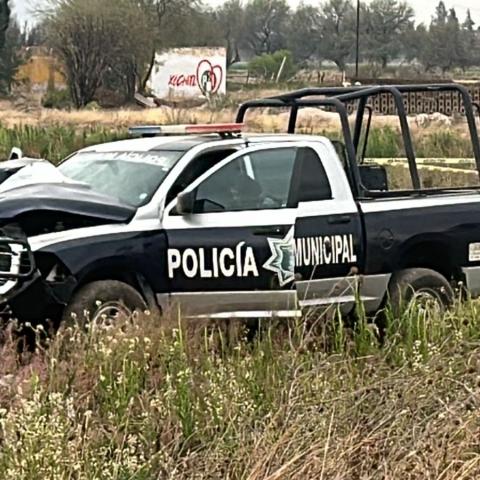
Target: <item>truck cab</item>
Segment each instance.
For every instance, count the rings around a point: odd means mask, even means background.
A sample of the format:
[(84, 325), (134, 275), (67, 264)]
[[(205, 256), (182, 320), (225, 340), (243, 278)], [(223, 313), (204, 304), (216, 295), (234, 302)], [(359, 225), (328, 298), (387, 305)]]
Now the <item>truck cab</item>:
[[(402, 104), (398, 105), (413, 190), (390, 192), (384, 169), (361, 163), (363, 115), (357, 114), (357, 124), (352, 135), (344, 102), (358, 98), (365, 112), (367, 98), (386, 87), (345, 90), (332, 89), (295, 92), (287, 96), (247, 103), (240, 108), (236, 124), (144, 127), (131, 129), (139, 138), (89, 147), (71, 156), (57, 168), (68, 181), (53, 185), (30, 185), (7, 192), (0, 202), (4, 266), (0, 264), (3, 302), (20, 320), (57, 319), (88, 316), (92, 320), (148, 309), (163, 313), (180, 311), (185, 318), (248, 318), (299, 317), (307, 310), (337, 306), (345, 313), (352, 312), (360, 300), (368, 313), (375, 313), (389, 300), (399, 305), (403, 300), (431, 299), (446, 308), (453, 300), (453, 286), (462, 280), (473, 294), (480, 293), (480, 196), (475, 188), (433, 190), (422, 188)], [(337, 108), (342, 122), (344, 141), (341, 151), (326, 137), (295, 134), (295, 120), (299, 107), (312, 104)], [(288, 134), (246, 134), (243, 121), (249, 107), (291, 108)], [(480, 148), (471, 107), (466, 97), (468, 123), (480, 166)], [(387, 88), (397, 99), (407, 87)], [(322, 92), (322, 99), (304, 99)]]
[[(341, 303), (347, 311), (353, 307), (355, 294), (353, 282), (344, 280), (364, 266), (362, 221), (343, 166), (331, 142), (327, 138), (301, 135), (239, 135), (238, 126), (228, 126), (229, 132), (182, 135), (157, 135), (90, 147), (75, 154), (59, 166), (59, 172), (70, 180), (63, 188), (68, 188), (72, 201), (87, 191), (112, 199), (97, 206), (94, 220), (92, 208), (76, 205), (79, 225), (52, 231), (30, 231), (27, 240), (36, 264), (42, 265), (43, 272), (36, 277), (37, 305), (46, 304), (46, 314), (53, 316), (79, 291), (90, 285), (114, 281), (114, 285), (125, 284), (139, 292), (146, 306), (157, 307), (163, 312), (177, 307), (188, 317), (249, 317), (300, 316), (303, 308)], [(17, 284), (11, 291), (10, 305), (25, 318), (22, 306), (33, 291), (31, 286), (17, 293)], [(372, 309), (378, 308), (384, 294), (380, 284), (375, 298), (370, 294), (373, 287), (368, 279), (362, 287), (370, 295), (365, 299)], [(116, 198), (119, 211), (107, 218)], [(81, 225), (88, 217), (93, 223)]]

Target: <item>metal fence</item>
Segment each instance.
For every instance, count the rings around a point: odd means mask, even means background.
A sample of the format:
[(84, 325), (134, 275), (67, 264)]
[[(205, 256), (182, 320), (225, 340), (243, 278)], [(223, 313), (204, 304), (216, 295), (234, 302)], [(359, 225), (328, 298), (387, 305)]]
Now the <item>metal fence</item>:
[[(464, 113), (464, 108), (460, 93), (451, 91), (453, 92), (432, 92), (408, 93), (404, 94), (404, 102), (407, 114), (411, 115), (420, 114), (429, 114), (437, 112), (450, 116), (456, 113)], [(396, 109), (393, 97), (389, 94), (380, 94), (371, 99), (370, 104), (375, 113), (386, 115), (396, 115)], [(480, 84), (467, 85), (474, 102), (480, 105)], [(356, 110), (356, 104), (352, 103), (347, 106), (350, 113)]]

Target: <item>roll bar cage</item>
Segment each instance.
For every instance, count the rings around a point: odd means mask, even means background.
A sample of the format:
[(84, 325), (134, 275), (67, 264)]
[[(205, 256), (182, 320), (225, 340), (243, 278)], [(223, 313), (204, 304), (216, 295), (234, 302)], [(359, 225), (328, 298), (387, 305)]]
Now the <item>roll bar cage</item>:
[[(288, 125), (288, 133), (295, 134), (299, 108), (308, 107), (326, 107), (335, 111), (339, 115), (346, 152), (348, 167), (350, 171), (352, 180), (352, 188), (356, 197), (366, 197), (379, 196), (379, 192), (370, 192), (362, 184), (357, 160), (364, 123), (365, 112), (369, 113), (365, 130), (365, 143), (362, 156), (364, 155), (369, 133), (372, 116), (372, 108), (367, 104), (371, 98), (381, 94), (389, 94), (393, 96), (398, 116), (410, 173), (412, 181), (413, 190), (405, 193), (417, 193), (436, 192), (440, 190), (422, 190), (410, 128), (408, 122), (404, 99), (404, 94), (427, 92), (425, 93), (456, 92), (462, 98), (472, 144), (477, 169), (480, 178), (480, 145), (474, 111), (474, 106), (480, 114), (480, 105), (474, 104), (468, 90), (465, 86), (456, 84), (431, 84), (427, 85), (367, 86), (312, 88), (303, 89), (259, 100), (248, 101), (239, 107), (236, 120), (239, 123), (244, 123), (247, 112), (252, 109), (267, 108), (290, 108), (290, 115)], [(352, 135), (349, 123), (347, 103), (358, 101), (358, 106)]]

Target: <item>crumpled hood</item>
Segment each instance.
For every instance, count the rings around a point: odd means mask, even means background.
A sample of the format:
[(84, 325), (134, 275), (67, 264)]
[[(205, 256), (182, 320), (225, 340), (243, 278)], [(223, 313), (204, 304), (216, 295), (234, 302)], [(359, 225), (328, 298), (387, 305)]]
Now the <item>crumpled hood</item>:
[(40, 183), (51, 183), (55, 184), (66, 183), (77, 183), (66, 177), (52, 164), (45, 160), (34, 160), (24, 159), (19, 160), (13, 160), (6, 162), (0, 163), (0, 170), (16, 172), (1, 182), (0, 187), (0, 194), (6, 191), (12, 190), (21, 186), (32, 185)]
[(88, 187), (81, 184), (56, 183), (43, 183), (39, 184), (26, 185), (4, 192), (0, 192), (0, 220), (4, 221), (12, 219), (24, 213), (39, 211), (61, 212), (93, 218), (113, 223), (127, 223), (135, 214), (137, 209), (111, 197), (94, 192)]

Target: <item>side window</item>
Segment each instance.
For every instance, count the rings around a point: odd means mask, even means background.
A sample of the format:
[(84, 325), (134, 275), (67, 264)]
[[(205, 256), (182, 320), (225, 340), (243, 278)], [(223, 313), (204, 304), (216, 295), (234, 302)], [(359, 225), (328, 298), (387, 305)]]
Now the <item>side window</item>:
[(332, 198), (332, 193), (330, 183), (320, 158), (312, 148), (305, 147), (298, 150), (299, 172), (298, 177), (295, 182), (295, 191), (291, 202), (296, 205), (301, 202), (310, 202), (314, 201), (327, 200)]
[(290, 190), (297, 153), (297, 148), (284, 148), (280, 149), (264, 150), (242, 156), (232, 161), (203, 182), (197, 189), (197, 204), (195, 209), (197, 213), (203, 213), (223, 211), (236, 211), (285, 208), (289, 201)]
[(194, 181), (210, 169), (230, 155), (234, 154), (238, 150), (232, 149), (227, 150), (219, 150), (205, 153), (195, 158), (183, 171), (178, 177), (168, 193), (166, 199), (166, 205), (168, 205), (174, 198)]

